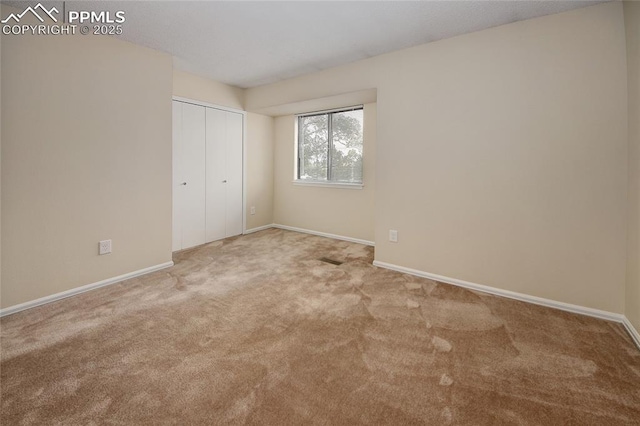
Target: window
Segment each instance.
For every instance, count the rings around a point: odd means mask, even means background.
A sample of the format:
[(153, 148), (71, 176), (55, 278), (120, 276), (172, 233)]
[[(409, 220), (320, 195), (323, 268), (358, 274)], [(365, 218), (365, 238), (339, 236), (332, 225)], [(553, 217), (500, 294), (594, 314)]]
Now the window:
[(363, 168), (363, 108), (360, 106), (342, 110), (298, 116), (298, 159), (297, 178), (299, 182), (318, 182), (344, 184), (362, 184)]

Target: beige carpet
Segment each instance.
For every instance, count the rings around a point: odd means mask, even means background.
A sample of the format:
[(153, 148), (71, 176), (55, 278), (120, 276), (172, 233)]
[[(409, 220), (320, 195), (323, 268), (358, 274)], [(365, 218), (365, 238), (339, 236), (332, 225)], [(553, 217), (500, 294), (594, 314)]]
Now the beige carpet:
[[(175, 267), (1, 319), (1, 424), (304, 424), (317, 425), (340, 424), (502, 424), (587, 425), (640, 424), (640, 353), (620, 325), (475, 292), (370, 266), (374, 249), (355, 244), (275, 229), (207, 245), (177, 255)], [(340, 267), (317, 260), (322, 256), (345, 262)]]

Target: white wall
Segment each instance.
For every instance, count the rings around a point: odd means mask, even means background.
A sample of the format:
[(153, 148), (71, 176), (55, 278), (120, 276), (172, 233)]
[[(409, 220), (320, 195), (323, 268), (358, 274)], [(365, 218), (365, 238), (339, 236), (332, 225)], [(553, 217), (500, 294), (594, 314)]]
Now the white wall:
[(624, 2), (625, 24), (627, 39), (628, 95), (629, 163), (628, 236), (627, 271), (626, 302), (625, 314), (636, 329), (640, 331), (640, 2)]
[[(267, 86), (246, 90), (245, 109), (252, 110), (375, 87), (378, 91), (375, 221), (376, 260), (527, 294), (619, 313), (625, 310), (627, 191), (627, 121), (626, 54), (622, 4), (614, 2), (498, 27), (392, 53)], [(397, 245), (386, 241), (389, 228), (400, 231)], [(280, 203), (276, 184), (276, 222)], [(282, 167), (276, 154), (276, 170)]]
[(374, 214), (376, 135), (376, 103), (371, 103), (364, 105), (363, 163), (363, 190), (293, 185), (295, 173), (295, 146), (297, 138), (295, 134), (295, 116), (276, 117), (275, 135), (274, 223), (369, 241), (374, 241)]
[[(2, 159), (2, 215), (2, 307), (7, 307), (144, 268), (171, 261), (171, 111), (172, 65), (171, 56), (109, 37), (75, 36), (2, 36)], [(113, 239), (113, 254), (98, 257), (98, 240)], [(9, 12), (2, 6), (3, 16)]]

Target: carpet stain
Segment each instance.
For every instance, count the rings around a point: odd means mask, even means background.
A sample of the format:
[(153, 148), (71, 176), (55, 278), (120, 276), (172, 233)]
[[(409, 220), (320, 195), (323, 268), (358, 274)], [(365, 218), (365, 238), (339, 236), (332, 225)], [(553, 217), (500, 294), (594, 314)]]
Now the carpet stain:
[(449, 386), (453, 384), (454, 380), (445, 373), (441, 377), (439, 383), (442, 386)]
[(406, 283), (404, 284), (406, 289), (409, 290), (420, 290), (422, 289), (422, 285), (418, 283), (413, 283), (409, 282), (411, 283)]
[(410, 309), (415, 309), (420, 307), (420, 304), (414, 300), (408, 299), (407, 302), (407, 308)]
[(438, 352), (447, 352), (451, 351), (452, 347), (450, 343), (450, 342), (437, 336), (434, 336), (431, 341), (432, 344)]
[[(481, 293), (372, 266), (373, 247), (281, 230), (271, 229), (202, 246), (174, 254), (174, 267), (0, 319), (0, 416), (3, 424), (41, 425), (132, 424), (363, 425), (432, 424), (483, 425), (506, 424), (533, 425), (547, 424), (624, 425), (640, 424), (640, 354), (621, 325)], [(343, 261), (339, 266), (317, 260), (322, 257)]]
[(453, 420), (453, 415), (451, 410), (449, 407), (445, 407), (441, 412), (441, 416), (443, 424), (451, 424)]

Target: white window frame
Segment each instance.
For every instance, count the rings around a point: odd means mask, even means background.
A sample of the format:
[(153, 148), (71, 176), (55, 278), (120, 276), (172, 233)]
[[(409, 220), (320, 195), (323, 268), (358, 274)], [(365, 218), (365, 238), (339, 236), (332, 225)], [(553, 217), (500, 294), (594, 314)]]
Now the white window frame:
[[(296, 127), (295, 160), (295, 167), (293, 184), (301, 186), (320, 187), (351, 189), (363, 189), (364, 185), (364, 133), (363, 136), (363, 159), (362, 182), (339, 182), (328, 180), (320, 180), (300, 179), (300, 149), (301, 137), (300, 118), (311, 116), (321, 115), (351, 111), (362, 110), (364, 115), (364, 105), (356, 105), (347, 107), (312, 112), (301, 114), (297, 114), (295, 122)], [(329, 136), (328, 145), (328, 162), (327, 166), (329, 174), (331, 169), (331, 150), (333, 142), (331, 136)], [(331, 134), (331, 120), (329, 120), (329, 135)], [(364, 121), (363, 123), (363, 134), (364, 132)]]

